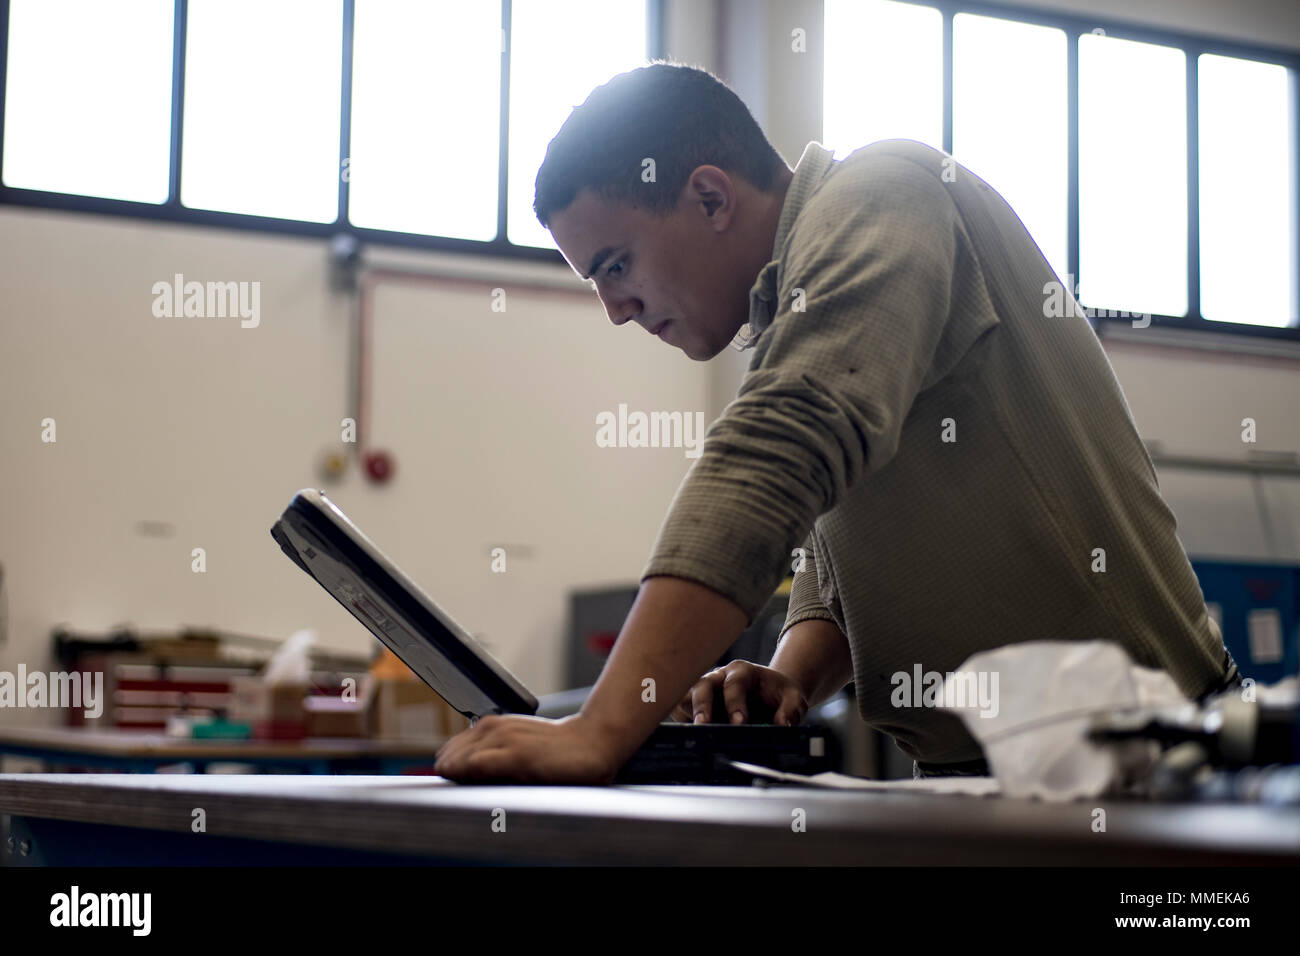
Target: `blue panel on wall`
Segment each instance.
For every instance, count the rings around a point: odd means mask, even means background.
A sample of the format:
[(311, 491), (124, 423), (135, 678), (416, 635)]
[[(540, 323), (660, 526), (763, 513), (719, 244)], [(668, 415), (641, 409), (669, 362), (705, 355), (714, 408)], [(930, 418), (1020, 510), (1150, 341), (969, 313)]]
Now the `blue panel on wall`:
[(1297, 673), (1300, 668), (1300, 566), (1193, 559), (1191, 563), (1200, 583), (1207, 605), (1217, 605), (1225, 644), (1244, 675), (1266, 685)]

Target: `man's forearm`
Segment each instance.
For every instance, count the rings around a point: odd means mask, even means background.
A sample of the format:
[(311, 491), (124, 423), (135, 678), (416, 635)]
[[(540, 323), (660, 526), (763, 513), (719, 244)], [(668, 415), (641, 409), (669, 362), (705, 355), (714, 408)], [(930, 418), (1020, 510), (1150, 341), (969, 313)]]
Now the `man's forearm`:
[(816, 707), (841, 689), (853, 679), (852, 660), (847, 638), (834, 623), (821, 619), (809, 619), (794, 625), (785, 633), (769, 665), (773, 669), (786, 674), (802, 688), (809, 707)]
[[(682, 578), (659, 576), (645, 580), (599, 678), (582, 709), (582, 715), (608, 731), (617, 748), (621, 765), (675, 706), (704, 671), (710, 668), (743, 631), (747, 617), (739, 605), (709, 588)], [(647, 678), (653, 680), (654, 701), (648, 700)]]

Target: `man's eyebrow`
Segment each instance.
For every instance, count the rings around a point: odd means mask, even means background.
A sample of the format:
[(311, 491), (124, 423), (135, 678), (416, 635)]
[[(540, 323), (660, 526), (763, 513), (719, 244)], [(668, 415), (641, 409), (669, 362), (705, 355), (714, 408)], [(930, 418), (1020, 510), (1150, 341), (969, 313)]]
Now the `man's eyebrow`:
[(611, 246), (605, 246), (598, 251), (593, 257), (589, 269), (588, 274), (581, 276), (585, 280), (590, 280), (603, 262), (607, 258), (615, 252), (615, 247)]

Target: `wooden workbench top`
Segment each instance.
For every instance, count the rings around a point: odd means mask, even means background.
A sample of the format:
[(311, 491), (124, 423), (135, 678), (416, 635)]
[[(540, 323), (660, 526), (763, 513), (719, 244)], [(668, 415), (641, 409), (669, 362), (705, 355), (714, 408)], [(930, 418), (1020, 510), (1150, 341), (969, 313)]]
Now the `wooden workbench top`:
[[(1300, 810), (1240, 804), (1157, 804), (1108, 800), (1061, 804), (1003, 798), (911, 793), (851, 793), (792, 787), (550, 787), (462, 786), (434, 777), (236, 775), (0, 774), (0, 813), (189, 833), (194, 808), (204, 808), (207, 834), (411, 854), (477, 863), (797, 865), (801, 864), (904, 865), (940, 864), (1209, 865), (1300, 863)], [(1106, 832), (1093, 832), (1094, 806), (1106, 809)], [(799, 810), (807, 820), (805, 833), (791, 828)], [(505, 831), (493, 831), (503, 810)]]

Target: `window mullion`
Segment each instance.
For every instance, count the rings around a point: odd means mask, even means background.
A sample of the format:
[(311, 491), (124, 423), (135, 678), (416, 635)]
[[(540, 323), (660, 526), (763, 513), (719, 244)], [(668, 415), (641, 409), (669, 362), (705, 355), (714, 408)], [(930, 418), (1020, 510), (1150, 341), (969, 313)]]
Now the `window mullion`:
[(1199, 49), (1185, 45), (1184, 50), (1187, 62), (1187, 221), (1188, 319), (1201, 320), (1200, 291), (1199, 139)]
[(1079, 159), (1080, 147), (1079, 124), (1079, 51), (1080, 31), (1067, 29), (1067, 267), (1068, 275), (1062, 278), (1068, 286), (1073, 282), (1075, 286), (1067, 290), (1074, 295), (1079, 284), (1080, 252), (1080, 216)]
[[(349, 225), (349, 205), (351, 166), (350, 158), (351, 148), (351, 125), (353, 78), (355, 11), (355, 0), (344, 0), (343, 10), (340, 121), (340, 134), (338, 184), (338, 212), (336, 221), (339, 226)], [(348, 175), (343, 175), (344, 163), (347, 163)]]
[[(3, 0), (0, 4), (0, 169), (3, 169), (4, 147), (5, 114), (7, 95), (7, 73), (9, 30), (9, 0)], [(4, 184), (0, 181), (0, 193), (4, 188)]]
[(953, 151), (953, 28), (954, 13), (951, 9), (945, 8), (942, 11), (942, 67), (943, 71), (942, 88), (942, 140), (943, 150), (951, 155)]
[(502, 43), (500, 66), (500, 105), (498, 199), (497, 243), (507, 244), (508, 213), (509, 131), (511, 37), (511, 20), (512, 0), (502, 0), (502, 17), (501, 21)]
[(1292, 284), (1290, 309), (1291, 313), (1292, 328), (1300, 329), (1300, 61), (1293, 61), (1290, 65), (1289, 87), (1292, 110), (1292, 143), (1290, 177), (1293, 189), (1291, 215), (1291, 231), (1293, 247), (1295, 273)]
[(184, 108), (188, 0), (175, 0), (174, 37), (172, 67), (172, 91), (170, 148), (168, 206), (180, 208), (181, 167)]

